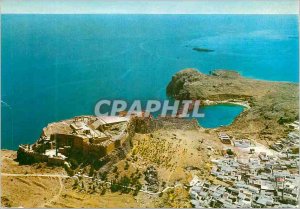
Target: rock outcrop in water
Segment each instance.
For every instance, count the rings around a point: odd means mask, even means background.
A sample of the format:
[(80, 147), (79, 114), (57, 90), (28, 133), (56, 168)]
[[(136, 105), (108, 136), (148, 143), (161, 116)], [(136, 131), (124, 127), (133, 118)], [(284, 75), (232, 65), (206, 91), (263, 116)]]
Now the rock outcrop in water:
[(287, 127), (283, 124), (297, 120), (299, 116), (298, 107), (299, 93), (298, 84), (283, 82), (272, 82), (249, 79), (243, 77), (235, 71), (221, 70), (212, 71), (209, 75), (202, 73), (195, 69), (185, 69), (175, 74), (172, 79), (167, 88), (167, 94), (172, 97), (178, 99), (193, 99), (208, 100), (218, 102), (222, 102), (226, 101), (231, 102), (248, 102), (251, 108), (243, 112), (235, 121), (231, 126), (222, 128), (232, 132), (236, 135), (249, 135), (249, 137), (267, 141), (279, 138), (286, 134)]
[(214, 50), (203, 48), (196, 47), (192, 49), (195, 51), (202, 52), (214, 52)]

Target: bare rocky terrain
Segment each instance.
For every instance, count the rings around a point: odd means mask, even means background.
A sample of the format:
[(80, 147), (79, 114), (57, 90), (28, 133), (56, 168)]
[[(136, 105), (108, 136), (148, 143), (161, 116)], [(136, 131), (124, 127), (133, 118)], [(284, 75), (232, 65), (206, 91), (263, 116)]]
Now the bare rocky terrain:
[[(72, 179), (62, 167), (50, 167), (45, 163), (37, 163), (30, 165), (21, 165), (16, 160), (16, 151), (2, 150), (2, 183), (2, 200), (3, 206), (10, 207), (124, 207), (191, 207), (189, 202), (188, 185), (194, 174), (205, 178), (209, 176), (210, 165), (209, 156), (217, 156), (221, 153), (222, 147), (217, 135), (208, 133), (205, 129), (195, 126), (194, 122), (185, 122), (181, 119), (163, 119), (158, 122), (161, 127), (146, 133), (136, 133), (132, 139), (131, 149), (124, 153), (124, 157), (116, 156), (110, 156), (112, 163), (108, 163), (100, 168), (96, 168), (89, 164), (79, 164), (74, 171), (82, 174)], [(118, 184), (125, 185), (134, 189), (119, 188)], [(112, 182), (114, 187), (102, 182)], [(136, 192), (137, 187), (144, 191)], [(212, 146), (214, 150), (207, 149)]]

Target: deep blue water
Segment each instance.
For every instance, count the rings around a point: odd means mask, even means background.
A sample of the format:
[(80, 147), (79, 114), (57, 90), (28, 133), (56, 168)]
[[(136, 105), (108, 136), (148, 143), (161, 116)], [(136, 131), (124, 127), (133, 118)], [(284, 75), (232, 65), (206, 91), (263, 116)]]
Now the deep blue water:
[[(265, 80), (298, 82), (298, 29), (297, 16), (276, 15), (143, 15), (2, 15), (2, 81), (2, 101), (6, 102), (9, 106), (2, 103), (2, 124), (1, 128), (2, 140), (2, 148), (16, 148), (19, 143), (33, 143), (41, 133), (42, 128), (50, 122), (68, 118), (83, 114), (93, 114), (94, 106), (99, 99), (125, 99), (131, 101), (135, 99), (165, 99), (165, 89), (173, 74), (184, 68), (193, 67), (206, 73), (214, 69), (235, 69), (245, 76)], [(213, 117), (205, 117), (200, 124), (210, 127), (232, 121), (237, 113), (236, 108), (228, 107), (208, 107), (203, 110)], [(215, 51), (208, 53), (203, 53), (191, 50), (195, 47), (207, 48)], [(224, 115), (225, 119), (218, 115)]]

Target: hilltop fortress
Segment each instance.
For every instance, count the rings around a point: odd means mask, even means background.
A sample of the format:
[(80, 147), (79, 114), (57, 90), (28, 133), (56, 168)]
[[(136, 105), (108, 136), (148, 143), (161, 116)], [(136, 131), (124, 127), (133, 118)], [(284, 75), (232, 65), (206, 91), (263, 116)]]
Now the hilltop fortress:
[(133, 132), (129, 130), (132, 123), (128, 117), (110, 116), (97, 117), (91, 116), (80, 116), (74, 118), (53, 123), (48, 124), (48, 126), (44, 128), (40, 137), (35, 143), (31, 145), (27, 144), (19, 146), (18, 153), (18, 161), (25, 164), (37, 162), (47, 162), (50, 164), (59, 165), (63, 165), (68, 158), (72, 156), (98, 159), (109, 154), (117, 148), (122, 146), (130, 137)]
[(91, 116), (80, 116), (65, 120), (48, 124), (48, 126), (44, 128), (38, 140), (33, 144), (24, 144), (20, 145), (17, 154), (17, 160), (22, 164), (30, 164), (40, 162), (46, 162), (51, 165), (66, 165), (72, 159), (76, 159), (76, 161), (98, 161), (100, 162), (117, 150), (130, 148), (131, 140), (136, 133), (149, 133), (156, 129), (162, 128), (175, 127), (185, 129), (198, 128), (198, 123), (194, 120), (189, 121), (184, 119), (168, 117), (164, 118), (152, 118), (152, 116), (142, 116), (132, 115), (127, 117), (119, 116), (103, 116), (99, 117)]

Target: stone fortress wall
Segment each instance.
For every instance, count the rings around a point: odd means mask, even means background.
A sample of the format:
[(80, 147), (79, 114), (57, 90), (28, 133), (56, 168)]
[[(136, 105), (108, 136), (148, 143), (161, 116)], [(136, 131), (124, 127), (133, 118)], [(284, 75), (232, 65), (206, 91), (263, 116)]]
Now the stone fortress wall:
[[(117, 118), (98, 118), (89, 116), (87, 121), (83, 121), (88, 117), (84, 115), (82, 118), (78, 117), (72, 119), (49, 124), (48, 126), (44, 128), (40, 137), (34, 145), (20, 145), (18, 151), (18, 160), (20, 163), (29, 164), (39, 162), (46, 162), (53, 165), (63, 165), (66, 161), (68, 157), (81, 156), (88, 158), (92, 158), (99, 159), (108, 155), (118, 148), (123, 146), (129, 140), (132, 135), (132, 131), (130, 130), (132, 127), (131, 122), (121, 117)], [(121, 124), (118, 130), (115, 130), (114, 126), (118, 126), (118, 124)], [(103, 131), (104, 127), (108, 130)], [(108, 129), (112, 126), (112, 130)], [(91, 123), (97, 123), (96, 125)], [(98, 127), (94, 126), (98, 125)]]

